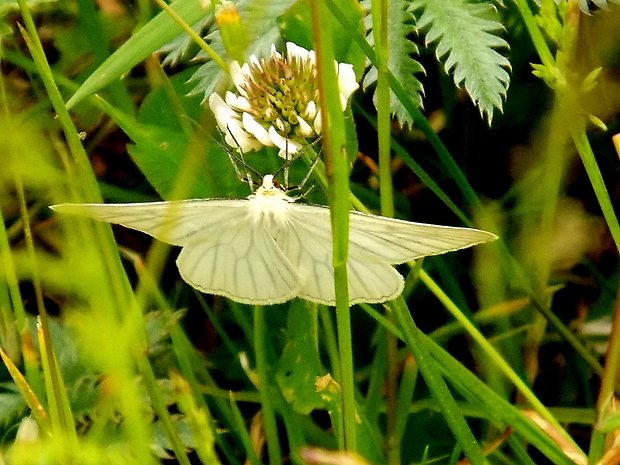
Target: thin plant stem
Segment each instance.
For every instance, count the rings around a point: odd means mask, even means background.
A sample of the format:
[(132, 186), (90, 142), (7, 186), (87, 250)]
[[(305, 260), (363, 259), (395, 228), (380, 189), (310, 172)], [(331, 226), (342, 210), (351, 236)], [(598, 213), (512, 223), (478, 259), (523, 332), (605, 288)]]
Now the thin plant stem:
[(274, 408), (272, 404), (272, 398), (269, 391), (271, 377), (268, 371), (269, 363), (268, 359), (266, 341), (268, 333), (265, 322), (265, 308), (261, 306), (254, 306), (253, 310), (254, 318), (254, 345), (259, 384), (258, 387), (261, 403), (263, 422), (268, 450), (269, 465), (282, 465), (282, 458), (275, 416)]
[(341, 387), (344, 436), (344, 446), (349, 452), (357, 451), (357, 426), (355, 408), (355, 396), (351, 330), (347, 275), (348, 236), (350, 201), (348, 157), (346, 147), (344, 117), (340, 103), (338, 80), (334, 63), (333, 40), (328, 10), (320, 0), (310, 1), (312, 33), (315, 45), (322, 125), (325, 130), (323, 137), (323, 144), (327, 177), (329, 182), (329, 190), (333, 251), (332, 261), (334, 273), (337, 329), (339, 346), (340, 370), (339, 382)]
[(54, 109), (67, 141), (73, 161), (78, 169), (77, 175), (81, 178), (81, 185), (85, 187), (85, 193), (87, 200), (101, 201), (96, 179), (92, 171), (90, 164), (70, 115), (65, 106), (61, 95), (56, 85), (50, 68), (48, 64), (39, 38), (37, 34), (37, 30), (25, 0), (18, 0), (26, 31), (22, 30), (22, 34), (28, 46)]
[(441, 408), (445, 419), (471, 463), (485, 465), (489, 463), (464, 419), (454, 399), (450, 393), (439, 370), (431, 356), (425, 343), (425, 336), (415, 324), (403, 299), (399, 298), (389, 304), (399, 325), (406, 343), (414, 357), (429, 389)]
[(598, 463), (605, 451), (606, 436), (598, 426), (604, 422), (615, 411), (614, 406), (615, 391), (617, 390), (620, 359), (620, 287), (617, 288), (616, 297), (608, 345), (605, 356), (605, 361), (598, 395), (596, 403), (596, 410), (597, 420), (590, 440), (589, 457), (589, 464), (593, 464)]
[(30, 224), (29, 215), (26, 204), (25, 195), (21, 178), (16, 174), (15, 179), (23, 225), (24, 234), (32, 280), (35, 292), (35, 298), (39, 315), (39, 337), (41, 344), (40, 348), (41, 352), (46, 384), (48, 407), (52, 430), (61, 437), (64, 432), (74, 443), (78, 441), (72, 418), (68, 416), (62, 400), (66, 400), (66, 393), (58, 368), (50, 333), (48, 314), (44, 303), (41, 285)]
[(563, 438), (571, 444), (577, 447), (573, 440), (556, 419), (535, 395), (522, 379), (516, 373), (484, 336), (449, 298), (429, 275), (424, 270), (420, 270), (420, 279), (428, 288), (441, 302), (444, 306), (465, 328), (467, 332), (477, 343), (493, 363), (514, 385), (540, 416), (552, 425)]
[(530, 37), (543, 65), (550, 68), (555, 66), (555, 59), (547, 44), (543, 34), (538, 25), (527, 0), (514, 0), (521, 15)]
[(617, 249), (620, 253), (620, 225), (611, 200), (608, 193), (600, 170), (597, 163), (591, 146), (586, 134), (584, 124), (581, 124), (571, 132), (571, 136), (579, 154), (584, 167), (585, 168), (601, 209)]
[(345, 448), (351, 452), (357, 451), (357, 424), (355, 410), (355, 390), (353, 364), (353, 347), (351, 337), (351, 322), (347, 276), (347, 260), (349, 241), (349, 216), (350, 202), (348, 157), (346, 147), (344, 117), (340, 103), (340, 99), (334, 59), (331, 25), (329, 19), (329, 12), (319, 0), (310, 1), (312, 29), (317, 60), (318, 83), (323, 126), (326, 130), (323, 136), (326, 172), (328, 181), (332, 230), (334, 280), (336, 297), (336, 322), (340, 363), (340, 373), (339, 380), (342, 397), (342, 412)]
[[(73, 165), (66, 169), (72, 176), (72, 180), (77, 188), (79, 197), (88, 201), (100, 202), (102, 198), (98, 188), (97, 181), (72, 119), (64, 103), (47, 60), (33, 20), (25, 0), (19, 0), (20, 10), (27, 29), (20, 28), (46, 90), (66, 139)], [(107, 277), (118, 308), (123, 308), (127, 303), (132, 301), (131, 290), (127, 281), (121, 278), (124, 274), (121, 264), (116, 255), (113, 237), (108, 229), (106, 234), (103, 228), (96, 227), (95, 231), (105, 265), (109, 269), (105, 276)]]
[(373, 34), (375, 47), (377, 74), (377, 124), (379, 171), (381, 200), (381, 209), (382, 215), (392, 217), (394, 213), (391, 170), (390, 123), (390, 99), (388, 73), (388, 62), (387, 29), (388, 23), (387, 0), (372, 0)]
[(190, 461), (184, 445), (168, 411), (166, 404), (159, 387), (153, 370), (146, 356), (138, 356), (136, 358), (136, 362), (144, 379), (144, 384), (148, 391), (154, 410), (158, 416), (166, 433), (168, 438), (171, 442), (175, 457), (180, 465), (190, 465)]
[[(371, 4), (373, 25), (373, 34), (375, 49), (377, 76), (377, 129), (381, 212), (383, 216), (394, 217), (393, 190), (391, 171), (391, 146), (390, 93), (388, 71), (388, 0), (372, 0)], [(396, 464), (400, 462), (400, 455), (396, 445), (395, 431), (396, 417), (397, 366), (396, 362), (397, 348), (397, 339), (388, 331), (386, 337), (386, 425), (386, 444), (388, 463)], [(388, 318), (392, 319), (392, 314), (388, 313)]]
[(204, 52), (224, 71), (228, 72), (229, 70), (228, 65), (216, 51), (206, 43), (202, 37), (194, 31), (192, 27), (178, 14), (162, 0), (155, 0), (158, 5), (183, 29), (185, 33), (189, 35), (195, 43), (199, 45)]

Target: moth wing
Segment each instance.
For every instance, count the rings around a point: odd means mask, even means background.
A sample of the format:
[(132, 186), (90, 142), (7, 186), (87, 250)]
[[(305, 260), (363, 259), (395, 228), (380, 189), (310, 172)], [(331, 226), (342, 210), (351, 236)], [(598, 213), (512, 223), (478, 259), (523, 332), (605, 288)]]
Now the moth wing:
[(411, 222), (397, 219), (365, 214), (357, 212), (350, 212), (350, 243), (352, 249), (357, 249), (392, 264), (399, 264), (426, 256), (437, 255), (470, 247), (479, 244), (497, 239), (494, 234), (473, 228), (457, 227)]
[[(332, 263), (332, 242), (329, 215), (305, 215), (298, 219), (294, 213), (289, 216), (291, 223), (276, 236), (276, 242), (300, 275), (301, 287), (298, 294), (301, 298), (326, 305), (335, 305), (334, 277)], [(365, 254), (361, 256), (350, 251), (347, 263), (347, 268), (350, 305), (363, 302), (376, 303), (390, 300), (398, 296), (402, 291), (404, 283), (402, 276), (388, 263), (378, 261)]]
[[(412, 222), (357, 212), (350, 212), (349, 223), (349, 253), (360, 257), (364, 255), (371, 259), (392, 264), (399, 264), (426, 256), (435, 255), (458, 250), (489, 241), (497, 239), (494, 234), (473, 228), (455, 227)], [(309, 224), (318, 235), (322, 230), (318, 231), (316, 217), (327, 218), (320, 221), (327, 223), (326, 233), (330, 235), (329, 208), (311, 205), (293, 204), (294, 213), (300, 222)]]
[(191, 243), (184, 246), (177, 259), (177, 265), (184, 280), (189, 284), (202, 292), (224, 296), (241, 303), (263, 305), (275, 304), (287, 301), (298, 295), (300, 286), (300, 279), (296, 269), (282, 252), (266, 229), (246, 221), (239, 221), (219, 229), (218, 234), (200, 235), (194, 238)]
[(57, 212), (85, 216), (93, 219), (121, 225), (146, 233), (164, 242), (174, 245), (184, 245), (190, 242), (198, 233), (202, 236), (217, 235), (221, 229), (231, 222), (235, 222), (239, 217), (247, 215), (248, 200), (212, 200), (206, 199), (165, 202), (156, 202), (117, 204), (60, 204), (49, 207)]

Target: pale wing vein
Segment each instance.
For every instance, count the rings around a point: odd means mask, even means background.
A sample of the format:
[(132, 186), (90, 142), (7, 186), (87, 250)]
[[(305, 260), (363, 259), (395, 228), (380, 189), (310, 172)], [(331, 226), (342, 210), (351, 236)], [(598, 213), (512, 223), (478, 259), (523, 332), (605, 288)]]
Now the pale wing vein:
[(464, 228), (409, 222), (395, 219), (369, 215), (353, 212), (350, 216), (350, 244), (351, 250), (357, 247), (389, 263), (396, 264), (430, 255), (434, 255), (457, 250), (495, 239), (496, 236), (488, 232), (470, 228)]
[(247, 215), (248, 200), (211, 200), (207, 199), (170, 202), (156, 202), (125, 204), (64, 204), (53, 206), (54, 210), (65, 213), (87, 216), (94, 219), (122, 225), (126, 227), (144, 232), (162, 241), (175, 245), (184, 245), (191, 241), (193, 236), (211, 231), (215, 233), (231, 221), (236, 221), (240, 215)]
[[(299, 296), (308, 300), (328, 305), (335, 305), (333, 269), (331, 264), (332, 256), (332, 241), (329, 232), (329, 218), (325, 216), (307, 216), (300, 221), (295, 215), (287, 228), (276, 237), (276, 241), (288, 258), (299, 271), (302, 282)], [(362, 302), (375, 303), (393, 299), (403, 291), (403, 277), (387, 263), (374, 260), (366, 254), (359, 256), (349, 253), (347, 266), (349, 289), (349, 303), (353, 304)]]
[(217, 235), (202, 237), (184, 247), (177, 260), (180, 273), (187, 282), (203, 292), (226, 296), (238, 302), (252, 304), (271, 304), (283, 302), (297, 296), (300, 284), (300, 280), (297, 271), (265, 230), (243, 222), (237, 222), (234, 227), (222, 230)]
[[(410, 222), (396, 219), (364, 214), (357, 212), (350, 212), (349, 251), (357, 255), (365, 254), (371, 259), (392, 264), (398, 264), (425, 256), (439, 254), (464, 248), (484, 242), (495, 239), (495, 235), (481, 230)], [(331, 238), (329, 218), (329, 210), (325, 207), (305, 205), (296, 205), (295, 216), (315, 234)]]

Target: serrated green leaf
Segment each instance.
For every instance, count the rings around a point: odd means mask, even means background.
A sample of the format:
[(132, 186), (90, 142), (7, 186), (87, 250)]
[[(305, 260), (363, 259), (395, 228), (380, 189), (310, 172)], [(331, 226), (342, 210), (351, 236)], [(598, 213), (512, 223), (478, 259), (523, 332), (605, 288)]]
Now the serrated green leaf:
[[(131, 68), (181, 33), (181, 27), (165, 12), (161, 12), (126, 42), (92, 73), (69, 100), (66, 105), (69, 109), (86, 97), (100, 90), (115, 79), (128, 72)], [(198, 0), (175, 0), (170, 6), (183, 20), (190, 24), (194, 24), (209, 13), (211, 8), (209, 3)]]
[[(198, 51), (199, 47), (188, 34), (182, 34), (172, 40), (160, 48), (159, 52), (163, 57), (162, 62), (162, 66), (175, 66), (185, 59), (191, 59)], [(191, 27), (198, 34), (202, 36), (211, 27), (214, 22), (213, 15), (208, 15)]]
[[(285, 13), (295, 2), (291, 0), (243, 0), (238, 3), (239, 14), (244, 25), (250, 42), (247, 49), (247, 54), (262, 57), (270, 53), (272, 44), (278, 44), (281, 40), (277, 18)], [(220, 79), (221, 73), (217, 65), (202, 52), (197, 55), (195, 59), (207, 59), (208, 61), (197, 70), (190, 80), (193, 86), (192, 94), (203, 94), (206, 100), (214, 91)], [(208, 37), (209, 44), (216, 52), (224, 54), (224, 49), (219, 31), (215, 30)]]
[(426, 31), (426, 44), (436, 43), (436, 58), (445, 61), (444, 65), (446, 72), (451, 73), (457, 86), (463, 84), (473, 101), (490, 124), (494, 109), (502, 110), (502, 105), (509, 83), (509, 75), (507, 71), (510, 67), (509, 61), (495, 49), (500, 48), (508, 48), (508, 42), (494, 34), (504, 28), (496, 17), (496, 11), (491, 4), (471, 3), (464, 0), (413, 0), (412, 5), (418, 28)]
[[(418, 106), (422, 107), (423, 86), (415, 75), (419, 73), (424, 73), (424, 67), (412, 56), (418, 54), (418, 47), (408, 38), (414, 31), (413, 16), (407, 8), (408, 2), (401, 0), (395, 0), (388, 3), (388, 68), (407, 90)], [(397, 119), (401, 125), (410, 125), (414, 123), (411, 116), (394, 93), (390, 90), (390, 111)], [(373, 65), (366, 75), (363, 81), (364, 90), (377, 82), (377, 70)], [(371, 32), (368, 37), (370, 44), (374, 43)], [(372, 101), (377, 101), (374, 95)]]

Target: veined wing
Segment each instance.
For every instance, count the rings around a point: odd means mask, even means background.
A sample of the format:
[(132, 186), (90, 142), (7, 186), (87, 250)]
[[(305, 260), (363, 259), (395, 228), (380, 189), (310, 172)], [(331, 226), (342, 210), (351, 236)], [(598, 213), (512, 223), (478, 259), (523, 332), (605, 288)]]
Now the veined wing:
[[(300, 275), (301, 285), (298, 296), (304, 299), (327, 305), (335, 305), (334, 278), (332, 264), (332, 241), (330, 231), (329, 215), (318, 215), (305, 217), (301, 220), (294, 215), (289, 215), (290, 223), (277, 234), (276, 242)], [(363, 302), (376, 303), (390, 300), (398, 296), (402, 291), (404, 283), (402, 276), (389, 264), (372, 259), (365, 254), (361, 257), (354, 253), (349, 253), (347, 267), (350, 305)], [(326, 230), (327, 234), (316, 234), (317, 230)]]
[[(440, 254), (465, 248), (496, 239), (494, 234), (477, 229), (445, 226), (412, 222), (356, 212), (350, 212), (349, 253), (360, 257), (365, 255), (370, 259), (392, 264), (399, 264), (426, 256)], [(306, 224), (308, 229), (312, 229), (313, 233), (330, 236), (329, 210), (325, 207), (299, 204), (291, 204), (291, 208), (296, 219)], [(318, 221), (318, 217), (328, 218)]]
[(219, 229), (217, 234), (199, 235), (183, 248), (177, 259), (178, 268), (185, 281), (202, 292), (221, 295), (241, 303), (266, 305), (284, 302), (298, 295), (300, 284), (300, 278), (296, 269), (278, 247), (266, 229), (242, 219), (234, 223)]
[(229, 223), (247, 215), (248, 201), (240, 199), (234, 200), (198, 200), (117, 204), (60, 204), (49, 207), (58, 212), (86, 216), (94, 219), (122, 225), (126, 227), (144, 232), (164, 242), (175, 245), (186, 245), (198, 234), (203, 236), (220, 234), (220, 230)]

